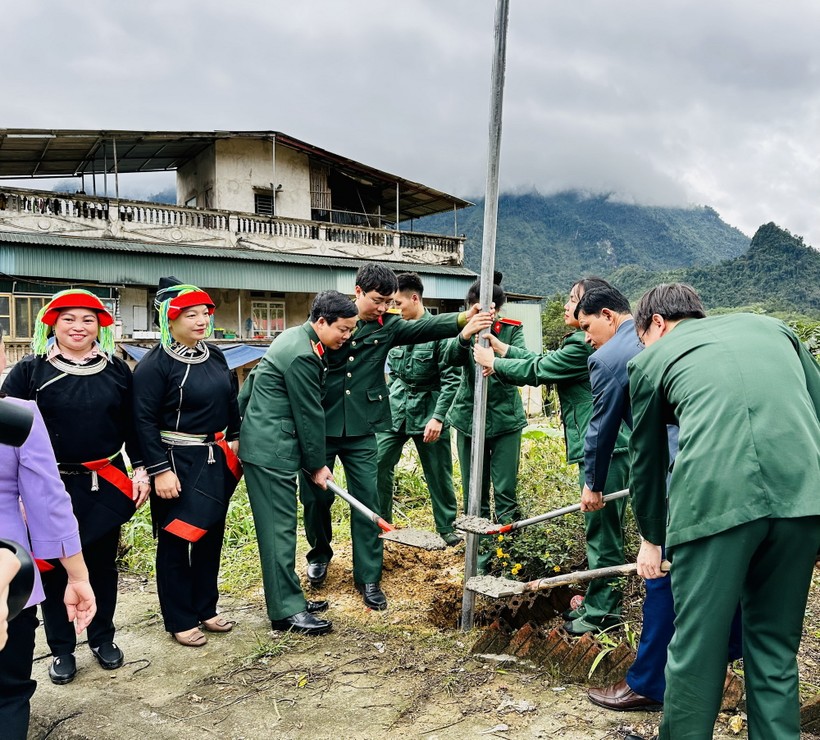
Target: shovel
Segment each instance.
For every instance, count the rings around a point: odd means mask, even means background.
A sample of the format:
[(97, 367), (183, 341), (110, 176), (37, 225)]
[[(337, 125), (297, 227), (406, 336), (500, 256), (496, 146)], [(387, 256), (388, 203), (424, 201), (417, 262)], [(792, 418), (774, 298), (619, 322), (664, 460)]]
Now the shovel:
[[(560, 586), (582, 583), (601, 578), (613, 578), (634, 574), (637, 570), (637, 563), (626, 564), (564, 574), (552, 577), (548, 577), (527, 582), (521, 582), (499, 577), (487, 576), (471, 577), (465, 584), (467, 589), (492, 598), (502, 598), (532, 592), (548, 590)], [(661, 570), (665, 572), (669, 571), (671, 563), (665, 560), (661, 564)]]
[[(491, 535), (504, 534), (525, 527), (565, 515), (580, 510), (580, 503), (577, 503), (526, 519), (502, 525), (494, 523), (487, 519), (475, 516), (460, 516), (454, 522), (454, 527), (462, 531), (483, 535)], [(603, 501), (605, 502), (629, 496), (629, 489), (624, 489), (603, 496)]]
[(434, 533), (422, 530), (410, 528), (397, 529), (377, 514), (355, 498), (347, 491), (331, 481), (327, 481), (327, 488), (340, 497), (379, 527), (382, 531), (381, 538), (409, 546), (429, 550), (438, 550), (445, 549), (446, 545), (442, 538)]

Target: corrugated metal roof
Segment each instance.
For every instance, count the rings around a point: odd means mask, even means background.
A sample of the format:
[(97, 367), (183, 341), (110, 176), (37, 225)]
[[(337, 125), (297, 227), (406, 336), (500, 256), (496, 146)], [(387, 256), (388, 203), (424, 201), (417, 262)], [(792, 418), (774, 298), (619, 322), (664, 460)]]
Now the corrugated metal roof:
[[(255, 290), (310, 293), (328, 289), (350, 292), (359, 266), (369, 261), (236, 248), (213, 248), (183, 244), (166, 245), (111, 239), (92, 239), (0, 231), (0, 272), (19, 278), (47, 278), (96, 282), (112, 285), (155, 285), (160, 277), (174, 274), (192, 283), (210, 287)], [(464, 267), (401, 263), (388, 263), (395, 271), (416, 271), (424, 278), (426, 295), (436, 298), (461, 300), (477, 274)]]

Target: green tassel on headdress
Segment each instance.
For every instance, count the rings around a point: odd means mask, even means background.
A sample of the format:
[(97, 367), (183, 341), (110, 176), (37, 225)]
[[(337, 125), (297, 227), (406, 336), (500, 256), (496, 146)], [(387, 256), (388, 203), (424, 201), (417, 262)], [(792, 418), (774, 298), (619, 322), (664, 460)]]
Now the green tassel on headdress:
[(48, 348), (48, 337), (53, 327), (44, 323), (42, 319), (48, 307), (48, 303), (41, 308), (36, 317), (35, 324), (31, 346), (34, 354), (40, 356), (46, 356)]
[(160, 343), (164, 346), (170, 347), (173, 340), (170, 333), (168, 314), (168, 310), (170, 301), (163, 301), (158, 307), (160, 334)]
[(113, 326), (98, 327), (98, 342), (100, 349), (109, 359), (113, 356), (115, 349), (115, 341), (113, 329)]

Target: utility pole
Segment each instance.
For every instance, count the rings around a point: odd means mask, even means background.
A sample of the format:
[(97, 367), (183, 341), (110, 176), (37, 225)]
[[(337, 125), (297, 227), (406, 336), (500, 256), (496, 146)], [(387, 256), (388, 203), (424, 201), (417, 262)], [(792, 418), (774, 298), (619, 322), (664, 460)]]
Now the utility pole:
[[(498, 189), (504, 82), (506, 61), (506, 43), (509, 9), (509, 0), (497, 0), (495, 19), (495, 45), (491, 83), (488, 159), (483, 230), (480, 293), (480, 304), (487, 309), (492, 301), (498, 202)], [(485, 435), (487, 381), (476, 366), (471, 453), (471, 464), (467, 515), (480, 516), (481, 488)], [(478, 535), (468, 532), (466, 539), (465, 582), (477, 573)], [(461, 629), (466, 632), (474, 626), (475, 593), (465, 588), (463, 594)], [(476, 340), (485, 345), (487, 340)]]

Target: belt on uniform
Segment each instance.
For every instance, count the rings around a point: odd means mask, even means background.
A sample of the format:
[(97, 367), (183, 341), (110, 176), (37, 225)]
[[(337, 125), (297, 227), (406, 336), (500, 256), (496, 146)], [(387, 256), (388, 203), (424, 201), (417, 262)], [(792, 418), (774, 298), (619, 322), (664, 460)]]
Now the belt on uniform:
[(63, 475), (91, 474), (91, 491), (99, 491), (99, 477), (103, 478), (130, 499), (132, 499), (132, 486), (130, 478), (121, 470), (112, 463), (120, 456), (122, 452), (118, 451), (109, 457), (80, 463), (58, 463), (59, 472)]
[(229, 446), (225, 437), (226, 430), (208, 434), (193, 434), (168, 430), (161, 430), (160, 435), (162, 442), (171, 447), (204, 446), (208, 447), (208, 464), (215, 464), (215, 459), (213, 447), (217, 446), (221, 448), (224, 454), (228, 468), (238, 481), (242, 475), (241, 464), (237, 456)]

